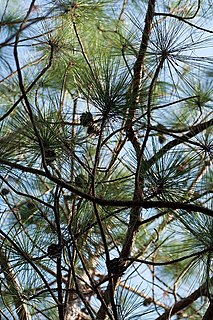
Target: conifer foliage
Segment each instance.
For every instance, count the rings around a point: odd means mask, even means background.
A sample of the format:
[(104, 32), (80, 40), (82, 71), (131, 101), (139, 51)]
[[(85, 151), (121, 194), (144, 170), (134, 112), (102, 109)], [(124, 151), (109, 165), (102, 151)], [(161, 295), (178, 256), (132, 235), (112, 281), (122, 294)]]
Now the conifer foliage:
[(116, 1), (106, 0), (32, 0), (26, 1), (2, 0), (0, 11), (0, 151), (0, 319), (34, 320), (41, 319), (58, 320), (120, 320), (213, 319), (213, 288), (212, 267), (213, 245), (213, 210), (212, 201), (213, 179), (212, 155), (213, 149), (213, 59), (211, 55), (213, 44), (213, 2), (209, 0)]

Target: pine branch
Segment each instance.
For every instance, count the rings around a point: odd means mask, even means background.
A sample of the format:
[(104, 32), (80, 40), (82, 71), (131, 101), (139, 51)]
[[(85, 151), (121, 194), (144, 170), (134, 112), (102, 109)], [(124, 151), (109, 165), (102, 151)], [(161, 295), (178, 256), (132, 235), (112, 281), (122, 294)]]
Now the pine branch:
[[(63, 294), (62, 289), (63, 291), (62, 284), (62, 264), (61, 253), (57, 258), (57, 282), (58, 302), (58, 312), (60, 320), (64, 320), (64, 315), (63, 298)], [(54, 200), (54, 209), (55, 221), (57, 229), (58, 245), (58, 246), (62, 246), (63, 244), (63, 240), (61, 232), (60, 222), (59, 203), (60, 191), (58, 186), (57, 186), (55, 191)]]
[(144, 303), (148, 305), (152, 303), (160, 307), (161, 307), (166, 310), (168, 309), (168, 306), (164, 304), (159, 300), (154, 299), (149, 296), (146, 294), (141, 290), (135, 288), (130, 285), (121, 282), (120, 281), (119, 286), (124, 288), (132, 292), (140, 297), (144, 298)]
[(0, 249), (0, 259), (1, 271), (3, 272), (7, 282), (8, 287), (8, 291), (7, 294), (10, 294), (13, 298), (15, 306), (19, 320), (31, 320), (31, 317), (26, 304), (24, 302), (22, 298), (21, 291), (18, 279), (16, 274), (8, 258), (3, 250), (2, 246)]
[(194, 24), (187, 20), (185, 19), (189, 19), (184, 17), (179, 16), (169, 13), (165, 13), (155, 12), (155, 16), (160, 16), (169, 17), (182, 21), (192, 27), (193, 27), (198, 30), (203, 31), (208, 33), (213, 34), (213, 30), (205, 29), (207, 28), (200, 27)]
[(30, 264), (35, 271), (40, 277), (44, 283), (50, 294), (55, 302), (58, 304), (57, 298), (55, 296), (53, 292), (50, 287), (48, 282), (40, 270), (33, 261), (29, 255), (25, 252), (10, 238), (8, 234), (7, 234), (2, 230), (0, 228), (0, 233), (4, 238), (8, 240), (8, 241), (16, 251), (19, 254)]
[(133, 98), (136, 102), (137, 100), (138, 94), (143, 76), (143, 74), (145, 63), (145, 58), (147, 50), (153, 22), (155, 5), (156, 0), (149, 0), (148, 2), (148, 6), (145, 19), (145, 24), (141, 41), (139, 52), (138, 51), (137, 59), (134, 65), (134, 73), (132, 83), (132, 92)]
[[(206, 253), (212, 252), (210, 251), (213, 249), (209, 248), (207, 248), (203, 250), (202, 251), (193, 253), (187, 256), (184, 256), (173, 260), (162, 262), (157, 262), (149, 261), (141, 259), (136, 258), (138, 257), (128, 258), (124, 259), (127, 261), (131, 261), (129, 265), (135, 262), (138, 262), (146, 264), (152, 266), (160, 266), (171, 265), (188, 259), (193, 258), (195, 260), (199, 257)], [(139, 257), (141, 254), (140, 252)]]
[(151, 82), (150, 85), (148, 94), (147, 109), (146, 113), (147, 115), (147, 126), (145, 134), (141, 148), (138, 158), (137, 168), (135, 176), (135, 195), (136, 193), (138, 199), (143, 199), (144, 180), (141, 175), (141, 167), (144, 160), (144, 152), (147, 144), (151, 129), (151, 105), (153, 96), (153, 92), (155, 85), (166, 58), (166, 54), (165, 56), (162, 56), (160, 61), (157, 67)]
[[(143, 76), (143, 72), (145, 56), (147, 49), (152, 26), (152, 22), (154, 15), (155, 0), (149, 0), (145, 20), (145, 24), (144, 28), (140, 47), (137, 59), (134, 65), (134, 73), (131, 86), (131, 98), (130, 100), (131, 106), (129, 109), (129, 113), (127, 121), (127, 136), (131, 142), (135, 150), (137, 158), (140, 162), (140, 152), (141, 148), (138, 140), (134, 131), (132, 122), (134, 117), (135, 107), (137, 103), (139, 90)], [(119, 259), (130, 256), (132, 246), (133, 246), (138, 228), (137, 222), (141, 211), (140, 207), (136, 207), (131, 210), (129, 223), (128, 228)], [(104, 320), (106, 316), (106, 312), (103, 306), (101, 306), (97, 314), (97, 320)], [(109, 299), (111, 288), (110, 282), (106, 290), (105, 289), (104, 297), (107, 304), (108, 305), (110, 301)], [(120, 275), (115, 275), (114, 280), (114, 286), (116, 287), (119, 281)], [(134, 194), (134, 199), (138, 199), (137, 187), (138, 187), (136, 182), (136, 188)]]
[(213, 210), (198, 205), (192, 204), (173, 201), (154, 201), (132, 200), (110, 200), (91, 195), (80, 190), (72, 186), (63, 180), (55, 176), (47, 174), (46, 172), (33, 168), (24, 166), (20, 164), (11, 162), (0, 158), (0, 163), (10, 167), (18, 169), (24, 172), (28, 172), (33, 174), (42, 176), (47, 178), (51, 181), (56, 183), (60, 186), (72, 192), (77, 195), (94, 203), (98, 204), (102, 206), (123, 207), (132, 208), (143, 207), (144, 209), (153, 208), (168, 208), (176, 210), (181, 209), (191, 213), (194, 212), (200, 212), (209, 216), (213, 218)]
[(140, 89), (142, 80), (144, 75), (145, 59), (152, 27), (153, 20), (154, 16), (155, 0), (148, 0), (148, 6), (145, 19), (145, 24), (143, 32), (140, 46), (136, 61), (135, 61), (133, 70), (134, 72), (132, 82), (130, 88), (130, 105), (128, 117), (127, 122), (127, 131), (126, 129), (128, 139), (130, 140), (135, 150), (137, 158), (140, 159), (141, 146), (133, 127), (135, 110), (138, 100), (138, 96)]
[(210, 303), (207, 310), (206, 311), (206, 312), (203, 318), (201, 319), (204, 320), (212, 320), (213, 312), (213, 303), (211, 299), (210, 302)]
[(200, 123), (195, 126), (192, 127), (188, 132), (177, 138), (169, 142), (165, 145), (157, 152), (155, 153), (153, 157), (146, 161), (145, 160), (144, 167), (147, 170), (157, 161), (165, 154), (171, 149), (176, 146), (184, 142), (188, 142), (190, 138), (194, 137), (198, 134), (210, 127), (213, 126), (213, 119), (211, 119), (205, 122), (201, 123)]
[[(92, 278), (87, 268), (81, 253), (77, 246), (76, 241), (73, 236), (72, 233), (70, 233), (72, 240), (73, 245), (77, 254), (77, 255), (79, 258), (83, 267), (83, 269), (90, 282), (91, 287), (94, 291), (96, 294), (101, 303), (105, 306), (106, 311), (110, 319), (113, 320), (110, 310), (108, 310), (107, 305), (106, 305), (101, 293), (100, 292), (98, 288), (98, 287), (95, 282)], [(87, 306), (87, 302), (84, 298), (84, 297), (80, 295), (83, 299), (82, 301), (86, 304), (84, 305)], [(76, 274), (76, 278), (77, 280), (77, 276)], [(92, 319), (93, 317), (91, 313)]]
[[(192, 304), (195, 301), (202, 296), (208, 296), (207, 283), (206, 281), (204, 284), (200, 286), (200, 287), (187, 297), (174, 304), (174, 306), (170, 308), (171, 309), (167, 311), (159, 317), (155, 319), (157, 320), (168, 320), (172, 315), (176, 314), (180, 311), (186, 308)], [(211, 278), (210, 280), (211, 284), (213, 282), (213, 278)], [(210, 320), (210, 318), (206, 318), (205, 320), (209, 319)]]

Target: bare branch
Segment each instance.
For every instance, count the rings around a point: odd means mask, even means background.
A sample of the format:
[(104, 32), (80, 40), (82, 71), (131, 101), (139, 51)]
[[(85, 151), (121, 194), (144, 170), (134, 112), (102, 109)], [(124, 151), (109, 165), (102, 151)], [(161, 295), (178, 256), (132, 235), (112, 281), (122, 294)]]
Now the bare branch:
[[(184, 298), (178, 302), (176, 304), (163, 314), (159, 317), (155, 319), (157, 320), (168, 320), (169, 318), (169, 317), (186, 308), (189, 306), (200, 297), (202, 296), (206, 296), (207, 294), (207, 284), (206, 282), (202, 285), (196, 290), (191, 294), (188, 297)], [(211, 283), (213, 280), (213, 278), (211, 278)], [(210, 318), (206, 318), (206, 320), (208, 319), (210, 320)]]

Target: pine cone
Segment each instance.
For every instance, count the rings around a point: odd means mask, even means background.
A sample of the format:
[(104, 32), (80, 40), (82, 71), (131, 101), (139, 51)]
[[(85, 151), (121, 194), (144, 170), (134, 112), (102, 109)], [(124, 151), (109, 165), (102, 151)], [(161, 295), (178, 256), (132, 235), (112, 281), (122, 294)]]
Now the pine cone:
[(60, 258), (63, 246), (58, 244), (52, 244), (48, 247), (47, 252), (49, 257), (52, 258)]

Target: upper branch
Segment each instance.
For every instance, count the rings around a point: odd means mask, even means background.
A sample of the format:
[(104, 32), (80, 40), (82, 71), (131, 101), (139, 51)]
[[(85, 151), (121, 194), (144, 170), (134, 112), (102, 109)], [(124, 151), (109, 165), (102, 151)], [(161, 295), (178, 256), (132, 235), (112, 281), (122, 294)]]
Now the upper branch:
[(213, 34), (213, 30), (211, 30), (204, 28), (198, 26), (192, 23), (185, 19), (189, 19), (187, 18), (186, 18), (176, 15), (169, 13), (165, 13), (155, 12), (154, 16), (161, 16), (174, 18), (184, 22), (185, 23), (197, 29), (205, 32)]
[(147, 171), (158, 159), (159, 159), (166, 153), (171, 149), (176, 146), (184, 142), (188, 142), (190, 138), (194, 137), (195, 136), (204, 130), (212, 126), (213, 126), (213, 119), (209, 119), (211, 120), (204, 122), (192, 127), (187, 133), (169, 142), (165, 145), (157, 152), (155, 153), (153, 157), (146, 161), (145, 167)]
[(145, 19), (145, 26), (143, 32), (141, 43), (137, 59), (134, 65), (134, 74), (132, 84), (132, 89), (133, 99), (137, 99), (138, 92), (140, 88), (141, 80), (143, 77), (143, 72), (145, 57), (151, 32), (153, 19), (154, 17), (155, 0), (149, 0), (148, 5), (148, 7)]

